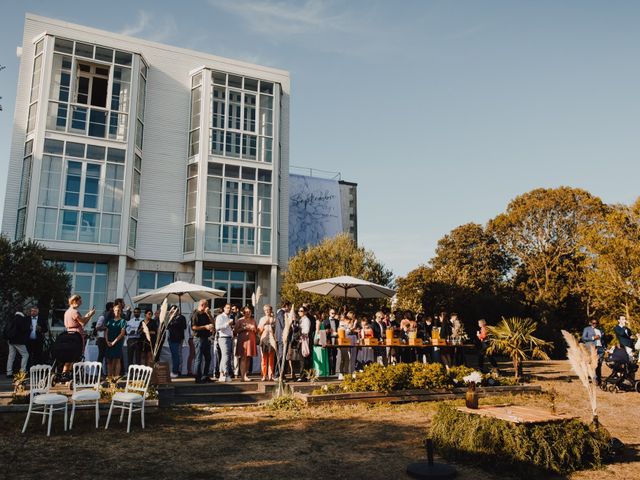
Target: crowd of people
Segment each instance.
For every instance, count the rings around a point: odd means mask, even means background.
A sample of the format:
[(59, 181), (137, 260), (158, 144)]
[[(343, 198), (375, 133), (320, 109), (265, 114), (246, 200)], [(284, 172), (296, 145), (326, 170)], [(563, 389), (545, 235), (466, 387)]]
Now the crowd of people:
[[(486, 353), (489, 345), (486, 320), (478, 320), (475, 336), (470, 338), (457, 314), (442, 312), (434, 317), (410, 311), (378, 311), (370, 318), (345, 309), (320, 311), (307, 304), (301, 305), (296, 312), (291, 312), (291, 304), (285, 300), (276, 312), (271, 305), (264, 305), (261, 317), (257, 320), (252, 306), (239, 307), (230, 303), (212, 312), (207, 300), (201, 300), (188, 319), (177, 307), (166, 328), (166, 337), (158, 338), (160, 310), (129, 308), (121, 298), (108, 303), (95, 321), (96, 311), (93, 307), (84, 315), (79, 311), (83, 301), (79, 294), (69, 297), (69, 306), (64, 315), (64, 325), (67, 333), (80, 335), (83, 351), (90, 331), (95, 340), (98, 362), (106, 362), (106, 376), (124, 375), (124, 349), (126, 345), (126, 364), (153, 365), (158, 359), (157, 342), (167, 342), (171, 355), (171, 377), (175, 378), (184, 371), (198, 383), (214, 381), (229, 382), (235, 377), (247, 382), (259, 350), (261, 359), (260, 369), (262, 381), (272, 381), (280, 375), (291, 380), (304, 381), (311, 376), (325, 377), (335, 375), (340, 379), (352, 374), (372, 362), (383, 364), (406, 362), (440, 362), (447, 367), (464, 364), (463, 344), (475, 342), (480, 371), (485, 369), (485, 358), (493, 368), (498, 368), (495, 359)], [(10, 343), (7, 376), (12, 376), (15, 356), (21, 356), (21, 369), (26, 371), (28, 366), (43, 362), (43, 337), (48, 331), (48, 324), (40, 318), (38, 308), (30, 308), (30, 317), (18, 311), (5, 334)], [(615, 341), (610, 351), (611, 355), (626, 354), (629, 361), (635, 361), (633, 336), (623, 315), (615, 329)], [(596, 319), (582, 331), (582, 342), (594, 346), (599, 357), (596, 375), (599, 383), (601, 379), (601, 365), (607, 349), (607, 341)], [(433, 337), (447, 340), (448, 348), (439, 347), (423, 348), (418, 344), (413, 348), (398, 348), (384, 342), (389, 337), (395, 338), (402, 345), (414, 345), (409, 339), (420, 339), (423, 344), (431, 344)], [(347, 348), (338, 348), (338, 338), (348, 339)], [(366, 346), (363, 339), (378, 339), (377, 345)], [(183, 344), (189, 348), (185, 367), (182, 352)], [(72, 363), (65, 363), (63, 372), (71, 371)], [(287, 318), (293, 319), (287, 327)]]

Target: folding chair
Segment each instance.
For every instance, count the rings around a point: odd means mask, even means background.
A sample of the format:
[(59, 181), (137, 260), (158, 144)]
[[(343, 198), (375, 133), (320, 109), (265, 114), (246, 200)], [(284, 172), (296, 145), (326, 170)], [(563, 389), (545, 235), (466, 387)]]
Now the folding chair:
[(69, 429), (72, 429), (76, 406), (77, 403), (90, 402), (95, 403), (95, 418), (96, 428), (98, 428), (99, 422), (99, 415), (100, 385), (102, 366), (100, 362), (78, 362), (73, 365), (73, 393), (71, 397), (72, 404), (72, 408), (69, 425)]
[[(128, 369), (127, 381), (124, 392), (117, 392), (113, 395), (105, 428), (108, 429), (113, 408), (121, 408), (120, 423), (123, 419), (124, 411), (128, 409), (128, 417), (127, 434), (130, 430), (132, 413), (136, 411), (141, 411), (141, 423), (143, 430), (145, 426), (144, 416), (145, 402), (145, 398), (153, 369), (151, 367), (140, 365), (130, 365)], [(134, 404), (139, 406), (134, 408)]]
[[(28, 413), (21, 433), (25, 433), (31, 414), (43, 415), (42, 424), (44, 424), (47, 416), (49, 417), (48, 421), (47, 436), (50, 436), (53, 413), (55, 411), (64, 410), (64, 430), (67, 431), (67, 420), (68, 412), (67, 408), (68, 402), (68, 398), (64, 395), (53, 393), (49, 393), (51, 386), (51, 373), (52, 367), (49, 365), (35, 365), (30, 368), (30, 399)], [(38, 409), (42, 406), (42, 410)]]

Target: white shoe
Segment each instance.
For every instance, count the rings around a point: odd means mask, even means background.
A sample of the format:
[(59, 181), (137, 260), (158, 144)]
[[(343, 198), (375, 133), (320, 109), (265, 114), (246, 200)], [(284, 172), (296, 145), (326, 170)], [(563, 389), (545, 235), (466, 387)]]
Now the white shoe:
[(178, 378), (179, 375), (175, 373), (171, 372), (170, 374), (170, 378)]
[(229, 378), (224, 376), (225, 375), (220, 375), (219, 380), (219, 382), (225, 382), (225, 378)]
[(229, 376), (228, 376), (224, 378), (224, 381), (227, 382), (232, 382), (232, 378)]
[(343, 374), (341, 373), (339, 374), (338, 375), (338, 380), (343, 380), (344, 378)]

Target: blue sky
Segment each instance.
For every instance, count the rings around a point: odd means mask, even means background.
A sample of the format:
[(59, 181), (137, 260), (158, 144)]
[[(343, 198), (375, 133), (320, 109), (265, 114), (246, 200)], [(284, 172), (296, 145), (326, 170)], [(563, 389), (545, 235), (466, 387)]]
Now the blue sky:
[(211, 0), (172, 2), (157, 1), (26, 1), (3, 6), (3, 27), (0, 31), (0, 64), (8, 66), (0, 75), (0, 92), (4, 109), (0, 116), (0, 200), (3, 204), (18, 63), (14, 48), (21, 43), (24, 13), (31, 12), (85, 25), (289, 70), (292, 77), (291, 164), (341, 172), (343, 179), (359, 183), (359, 241), (399, 276), (431, 258), (438, 239), (455, 227), (470, 221), (483, 223), (504, 210), (510, 199), (533, 188), (566, 185), (585, 188), (608, 203), (629, 203), (637, 199), (640, 167), (640, 1), (447, 1), (319, 0), (313, 1)]

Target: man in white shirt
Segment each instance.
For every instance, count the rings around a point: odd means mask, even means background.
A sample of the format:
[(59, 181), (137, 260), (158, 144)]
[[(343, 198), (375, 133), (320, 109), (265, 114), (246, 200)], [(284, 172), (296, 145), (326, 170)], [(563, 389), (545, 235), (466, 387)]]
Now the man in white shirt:
[(215, 329), (217, 333), (217, 339), (221, 354), (220, 369), (220, 374), (219, 381), (223, 381), (228, 382), (232, 381), (231, 375), (232, 373), (232, 360), (233, 334), (233, 330), (232, 326), (234, 322), (230, 315), (231, 311), (231, 304), (224, 304), (223, 312), (216, 317), (215, 322)]
[(140, 325), (142, 321), (140, 308), (136, 307), (133, 311), (133, 315), (129, 319), (126, 324), (126, 337), (127, 353), (128, 365), (140, 364), (141, 351), (140, 338)]

